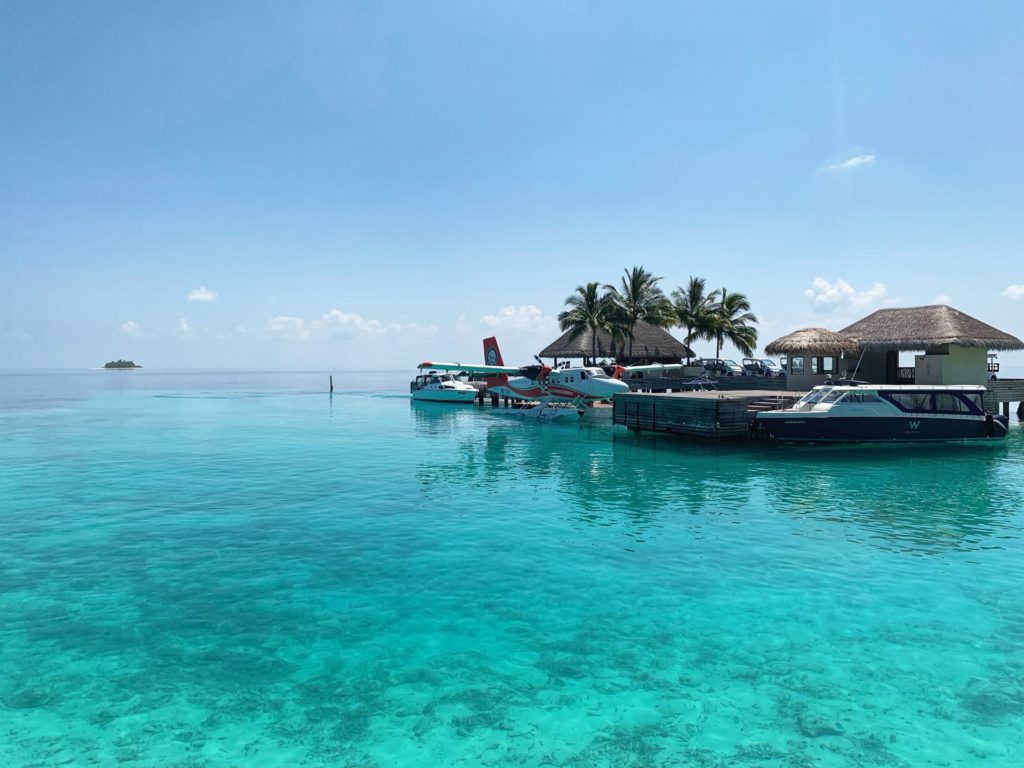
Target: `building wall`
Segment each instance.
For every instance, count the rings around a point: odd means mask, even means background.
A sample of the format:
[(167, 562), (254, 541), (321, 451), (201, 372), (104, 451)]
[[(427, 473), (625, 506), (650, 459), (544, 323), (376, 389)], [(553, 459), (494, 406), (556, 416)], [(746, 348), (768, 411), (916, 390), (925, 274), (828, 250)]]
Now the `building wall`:
[[(836, 368), (835, 372), (812, 374), (812, 358), (822, 356), (806, 352), (800, 352), (787, 355), (787, 391), (807, 391), (816, 386), (822, 385), (827, 380), (846, 377), (848, 370), (851, 374), (856, 364), (856, 359), (836, 358), (835, 362)], [(793, 362), (795, 358), (803, 358), (803, 374), (793, 374)]]
[(857, 369), (856, 379), (873, 383), (885, 383), (886, 377), (886, 370), (885, 366), (886, 358), (885, 352), (877, 351), (865, 351), (858, 367), (856, 359), (848, 360), (851, 375), (856, 367)]
[(987, 349), (979, 347), (966, 347), (946, 345), (927, 350), (925, 355), (915, 355), (915, 383), (920, 384), (985, 384), (987, 380)]

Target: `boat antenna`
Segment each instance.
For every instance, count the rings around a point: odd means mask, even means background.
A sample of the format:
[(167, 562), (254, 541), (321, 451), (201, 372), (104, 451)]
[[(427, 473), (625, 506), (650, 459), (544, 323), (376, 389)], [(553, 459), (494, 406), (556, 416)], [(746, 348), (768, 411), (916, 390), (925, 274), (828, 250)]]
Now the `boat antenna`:
[(866, 346), (861, 349), (861, 353), (856, 366), (853, 373), (848, 376), (852, 379), (856, 379), (860, 364), (861, 364), (864, 354), (866, 351)]

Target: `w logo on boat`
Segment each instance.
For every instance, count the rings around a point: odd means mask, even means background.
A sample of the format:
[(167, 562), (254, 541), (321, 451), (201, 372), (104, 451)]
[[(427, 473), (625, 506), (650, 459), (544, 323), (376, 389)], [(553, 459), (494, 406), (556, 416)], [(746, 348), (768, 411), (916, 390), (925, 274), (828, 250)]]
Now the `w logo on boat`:
[(910, 421), (909, 422), (909, 428), (914, 431), (918, 430), (921, 422), (912, 420)]

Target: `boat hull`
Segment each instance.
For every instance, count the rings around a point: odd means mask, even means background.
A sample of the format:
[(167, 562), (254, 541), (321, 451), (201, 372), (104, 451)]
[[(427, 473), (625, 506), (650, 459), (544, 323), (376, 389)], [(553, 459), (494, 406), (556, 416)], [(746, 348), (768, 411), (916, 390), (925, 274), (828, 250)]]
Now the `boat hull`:
[(840, 442), (930, 442), (998, 439), (1006, 436), (1007, 424), (1000, 417), (976, 418), (955, 418), (898, 416), (846, 418), (837, 417), (823, 418), (808, 414), (793, 413), (783, 416), (773, 412), (758, 415), (756, 425), (759, 431), (781, 442), (819, 443)]
[(476, 390), (431, 389), (423, 389), (412, 393), (412, 400), (426, 402), (451, 403), (463, 403), (461, 404), (473, 403), (477, 396)]

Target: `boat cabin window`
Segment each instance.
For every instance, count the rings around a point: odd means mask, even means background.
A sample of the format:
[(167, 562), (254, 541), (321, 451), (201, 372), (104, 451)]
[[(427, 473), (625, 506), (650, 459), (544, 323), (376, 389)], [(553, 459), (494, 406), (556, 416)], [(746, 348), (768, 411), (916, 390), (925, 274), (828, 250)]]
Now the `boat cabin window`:
[(909, 412), (933, 412), (932, 394), (928, 392), (886, 392), (883, 396), (902, 410)]
[(880, 398), (876, 394), (869, 392), (847, 392), (844, 397), (837, 401), (835, 405), (856, 405), (874, 403), (880, 402)]
[(969, 393), (964, 393), (959, 396), (966, 401), (972, 408), (975, 412), (984, 413), (984, 408), (982, 396), (979, 392), (973, 392)]
[(838, 401), (848, 394), (847, 392), (840, 390), (833, 390), (819, 401), (824, 404), (830, 403), (834, 403)]
[[(940, 412), (958, 414), (968, 414), (982, 412), (981, 401), (980, 395), (973, 393), (958, 394), (950, 393), (935, 393), (935, 409)], [(973, 402), (971, 398), (977, 398)]]
[(805, 358), (801, 356), (790, 358), (789, 363), (790, 368), (789, 373), (796, 375), (802, 375), (804, 372), (804, 364)]
[(811, 357), (811, 373), (816, 375), (826, 373), (834, 373), (836, 370), (835, 361), (835, 357)]

